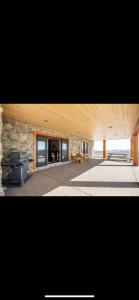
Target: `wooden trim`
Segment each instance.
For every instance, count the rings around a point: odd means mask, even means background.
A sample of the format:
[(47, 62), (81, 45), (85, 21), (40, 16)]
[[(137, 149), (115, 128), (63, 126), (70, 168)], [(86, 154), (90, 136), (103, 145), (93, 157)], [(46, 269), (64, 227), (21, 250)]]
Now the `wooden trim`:
[(36, 135), (48, 136), (52, 137), (50, 136), (55, 137), (61, 139), (68, 139), (66, 137), (62, 136), (60, 136), (56, 134), (45, 132), (39, 131), (35, 131), (36, 133)]

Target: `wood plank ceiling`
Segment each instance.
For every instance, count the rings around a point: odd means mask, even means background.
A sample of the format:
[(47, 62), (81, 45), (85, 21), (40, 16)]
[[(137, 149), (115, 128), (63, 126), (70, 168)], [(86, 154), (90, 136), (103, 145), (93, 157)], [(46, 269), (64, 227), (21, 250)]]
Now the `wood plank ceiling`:
[(111, 139), (130, 138), (134, 129), (136, 123), (139, 117), (139, 104), (3, 104), (4, 111), (3, 113), (4, 117), (12, 118), (18, 120), (28, 123), (30, 123), (52, 129), (56, 129), (66, 133), (80, 136), (84, 138), (92, 139), (97, 140), (107, 139)]

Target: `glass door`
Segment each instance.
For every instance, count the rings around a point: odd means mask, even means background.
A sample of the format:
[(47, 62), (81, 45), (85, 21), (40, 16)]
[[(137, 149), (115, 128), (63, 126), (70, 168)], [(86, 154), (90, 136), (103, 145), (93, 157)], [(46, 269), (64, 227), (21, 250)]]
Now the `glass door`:
[(61, 143), (61, 161), (63, 162), (68, 160), (68, 140), (63, 140), (62, 138)]
[(47, 165), (47, 138), (43, 137), (41, 137), (37, 136), (36, 147), (36, 155), (37, 153), (36, 157), (37, 163), (36, 162), (37, 167), (43, 166)]

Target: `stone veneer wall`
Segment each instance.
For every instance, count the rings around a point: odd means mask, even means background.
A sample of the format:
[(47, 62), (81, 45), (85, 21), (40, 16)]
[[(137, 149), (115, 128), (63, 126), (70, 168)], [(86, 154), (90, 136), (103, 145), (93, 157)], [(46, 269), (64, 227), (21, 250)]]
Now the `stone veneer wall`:
[[(8, 119), (4, 118), (3, 121), (2, 139), (3, 151), (3, 159), (5, 160), (7, 157), (10, 151), (13, 150), (26, 151), (28, 155), (29, 158), (34, 158), (34, 148), (33, 131), (47, 131), (48, 133), (52, 133), (56, 134), (60, 136), (65, 136), (65, 138), (69, 139), (69, 157), (71, 157), (71, 153), (77, 153), (82, 151), (82, 143), (83, 141), (88, 142), (89, 153), (89, 157), (92, 158), (93, 145), (93, 141), (88, 140), (77, 136), (68, 135), (64, 133), (59, 131), (41, 127), (42, 126), (37, 126), (32, 124), (28, 124), (12, 119)], [(33, 171), (33, 163), (29, 163), (30, 169), (30, 171)]]
[(1, 139), (2, 129), (2, 116), (3, 108), (1, 107), (1, 103), (0, 105), (0, 196), (3, 196), (4, 195), (1, 181), (2, 179), (2, 169), (1, 165), (2, 157), (2, 143)]

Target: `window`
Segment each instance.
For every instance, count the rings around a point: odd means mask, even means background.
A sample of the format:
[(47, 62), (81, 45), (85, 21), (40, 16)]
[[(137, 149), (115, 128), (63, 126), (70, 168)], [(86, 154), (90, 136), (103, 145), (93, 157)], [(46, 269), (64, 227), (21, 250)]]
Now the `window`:
[(83, 143), (83, 154), (88, 154), (88, 143), (84, 142)]

